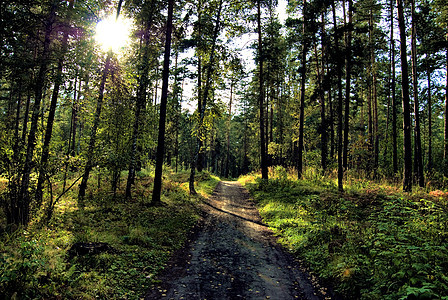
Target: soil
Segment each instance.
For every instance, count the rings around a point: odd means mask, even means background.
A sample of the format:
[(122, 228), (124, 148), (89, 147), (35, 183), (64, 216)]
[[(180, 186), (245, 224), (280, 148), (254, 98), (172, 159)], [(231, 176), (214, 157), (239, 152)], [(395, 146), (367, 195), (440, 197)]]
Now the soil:
[(331, 299), (327, 290), (318, 285), (317, 280), (309, 275), (302, 266), (300, 261), (296, 260), (280, 246), (276, 242), (276, 238), (268, 228), (264, 225), (256, 208), (247, 191), (237, 182), (224, 181), (218, 184), (212, 196), (203, 203), (204, 216), (201, 223), (191, 234), (188, 244), (173, 257), (165, 272), (158, 279), (160, 283), (147, 293), (145, 299), (278, 299)]

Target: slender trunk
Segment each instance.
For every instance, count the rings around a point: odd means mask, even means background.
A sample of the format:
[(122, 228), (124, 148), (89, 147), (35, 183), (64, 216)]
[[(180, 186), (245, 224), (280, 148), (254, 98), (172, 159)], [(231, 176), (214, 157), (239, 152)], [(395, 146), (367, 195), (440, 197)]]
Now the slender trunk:
[[(198, 80), (197, 84), (198, 108), (198, 112), (201, 113), (202, 111), (202, 58), (200, 53), (197, 54), (198, 58), (197, 79)], [(199, 151), (197, 159), (193, 156), (194, 162), (194, 168), (196, 168), (198, 172), (202, 172), (204, 160), (203, 145), (202, 137), (199, 135), (200, 130), (198, 130), (197, 142)], [(198, 35), (201, 40), (202, 37), (202, 16), (203, 2), (199, 0), (198, 7)]]
[[(84, 199), (88, 181), (90, 173), (94, 165), (93, 157), (96, 141), (96, 136), (100, 121), (102, 106), (103, 102), (105, 85), (107, 77), (110, 67), (111, 59), (113, 54), (111, 48), (108, 52), (100, 84), (98, 100), (97, 101), (97, 105), (94, 117), (94, 122), (91, 131), (90, 135), (90, 139), (87, 154), (87, 161), (84, 168), (84, 171), (81, 183), (79, 187), (78, 198), (78, 207), (82, 209), (84, 208)], [(118, 4), (116, 19), (118, 19), (120, 12), (121, 7), (123, 0), (120, 0)]]
[(346, 63), (346, 78), (345, 95), (344, 130), (343, 158), (343, 167), (346, 171), (348, 167), (348, 148), (349, 140), (348, 142), (349, 132), (350, 106), (351, 77), (351, 54), (352, 32), (352, 0), (348, 0), (348, 29), (346, 41), (346, 58), (345, 56)]
[(268, 172), (266, 152), (265, 138), (264, 117), (264, 92), (263, 69), (263, 63), (264, 59), (263, 54), (262, 40), (261, 19), (261, 0), (257, 0), (257, 21), (258, 43), (259, 67), (259, 92), (258, 99), (260, 117), (259, 115), (260, 140), (260, 152), (261, 166), (262, 180), (268, 180)]
[(168, 95), (169, 73), (169, 69), (171, 45), (172, 25), (174, 5), (174, 0), (169, 0), (168, 5), (168, 13), (166, 29), (165, 51), (164, 56), (163, 71), (162, 78), (163, 82), (162, 87), (162, 91), (160, 107), (159, 130), (155, 172), (154, 185), (152, 197), (152, 204), (156, 205), (161, 202), (160, 195), (161, 197), (163, 163), (165, 139), (166, 111)]
[[(52, 135), (54, 120), (57, 104), (60, 86), (62, 82), (62, 73), (65, 56), (67, 49), (68, 33), (69, 29), (67, 27), (64, 31), (62, 43), (60, 56), (58, 61), (56, 77), (50, 105), (45, 134), (44, 142), (42, 150), (41, 160), (36, 190), (36, 194), (37, 208), (42, 204), (43, 191), (42, 191), (47, 171), (49, 155), (50, 143)], [(73, 10), (73, 0), (71, 0), (69, 6), (69, 10)]]
[(427, 168), (428, 172), (432, 171), (433, 164), (432, 159), (432, 106), (431, 85), (432, 87), (431, 78), (431, 72), (430, 67), (428, 62), (427, 68), (427, 72), (428, 92), (428, 102), (427, 106), (428, 112), (428, 159)]
[[(321, 23), (322, 35), (321, 39), (322, 47), (321, 73), (322, 74), (318, 74), (319, 81), (320, 85), (319, 89), (320, 93), (321, 109), (320, 114), (321, 112), (321, 159), (322, 171), (324, 175), (327, 168), (328, 144), (328, 135), (327, 131), (328, 127), (326, 115), (325, 98), (324, 86), (323, 84), (325, 68), (325, 59), (327, 48), (326, 44), (325, 25), (325, 18), (323, 13), (321, 16)], [(318, 72), (320, 67), (317, 67)], [(317, 58), (317, 52), (316, 54), (316, 60)]]
[(408, 192), (412, 192), (412, 154), (411, 131), (410, 102), (408, 68), (406, 44), (406, 31), (403, 7), (403, 0), (397, 0), (398, 21), (400, 33), (400, 51), (402, 74), (402, 93), (403, 115), (403, 141), (404, 159), (403, 182), (403, 191)]
[(338, 117), (338, 139), (337, 143), (338, 161), (338, 187), (339, 191), (343, 192), (343, 162), (342, 158), (343, 154), (343, 141), (342, 143), (343, 138), (342, 134), (343, 134), (342, 130), (343, 124), (343, 107), (342, 102), (343, 104), (342, 93), (342, 64), (339, 57), (339, 39), (337, 27), (335, 3), (332, 0), (333, 20), (335, 31), (334, 37), (335, 39), (335, 47), (336, 57), (338, 57), (337, 62), (337, 75), (338, 97), (338, 105), (337, 109)]
[[(202, 138), (198, 133), (197, 140), (199, 151), (197, 161), (195, 161), (195, 168), (196, 168), (198, 172), (202, 172), (204, 167), (204, 153), (203, 151), (204, 147)], [(202, 100), (202, 60), (199, 56), (198, 61), (198, 112), (201, 113), (203, 109)], [(205, 111), (205, 106), (204, 109)]]
[[(131, 188), (135, 180), (135, 174), (138, 162), (140, 158), (137, 149), (137, 143), (140, 135), (142, 119), (146, 103), (148, 80), (148, 76), (150, 64), (150, 32), (152, 21), (151, 23), (152, 16), (149, 16), (149, 20), (146, 21), (145, 31), (143, 38), (144, 39), (143, 54), (140, 62), (139, 83), (137, 92), (135, 117), (134, 121), (130, 159), (129, 169), (126, 187), (126, 198), (131, 198)], [(151, 7), (151, 13), (153, 10), (151, 5)]]
[(20, 116), (22, 101), (22, 95), (21, 91), (22, 87), (22, 82), (20, 78), (20, 81), (18, 85), (18, 93), (16, 111), (15, 121), (14, 132), (14, 136), (13, 157), (13, 162), (14, 164), (18, 162), (19, 154), (19, 150), (21, 147), (19, 134), (20, 120)]
[(103, 70), (102, 78), (100, 83), (99, 96), (98, 96), (96, 109), (94, 117), (94, 122), (90, 134), (90, 139), (87, 154), (87, 161), (84, 168), (84, 171), (81, 183), (79, 187), (78, 198), (78, 207), (82, 209), (84, 208), (84, 199), (88, 181), (90, 173), (94, 165), (94, 152), (96, 141), (96, 136), (100, 121), (102, 107), (104, 95), (104, 90), (107, 77), (109, 72), (112, 54), (112, 51), (110, 50), (107, 55), (104, 69)]
[(391, 54), (390, 61), (392, 68), (391, 83), (392, 105), (392, 141), (393, 163), (393, 171), (394, 175), (398, 173), (398, 160), (397, 131), (397, 101), (396, 97), (395, 64), (395, 49), (394, 26), (394, 0), (390, 0), (391, 28), (391, 34), (390, 38), (391, 44)]
[(307, 44), (308, 44), (306, 36), (306, 0), (303, 0), (303, 18), (304, 18), (302, 26), (302, 38), (303, 38), (301, 66), (301, 81), (300, 104), (299, 130), (298, 151), (298, 163), (297, 167), (298, 175), (298, 179), (302, 179), (303, 169), (303, 161), (304, 139), (304, 115), (305, 99), (306, 77), (306, 57), (308, 49)]
[[(445, 176), (448, 176), (448, 47), (447, 45), (446, 54), (446, 77), (445, 94), (444, 123), (444, 172)], [(447, 27), (446, 40), (448, 44), (448, 29)]]
[(51, 35), (53, 26), (55, 21), (57, 5), (58, 1), (53, 1), (49, 15), (45, 25), (45, 33), (43, 50), (40, 63), (39, 73), (36, 79), (35, 90), (35, 98), (32, 115), (25, 160), (23, 170), (19, 198), (17, 202), (18, 206), (15, 216), (15, 223), (26, 225), (29, 221), (30, 203), (31, 201), (28, 189), (29, 188), (31, 172), (34, 166), (33, 157), (36, 144), (41, 103), (43, 96), (43, 90), (45, 82), (45, 78), (49, 64)]
[[(215, 52), (216, 44), (218, 36), (220, 30), (221, 14), (223, 4), (223, 0), (220, 0), (215, 26), (213, 34), (212, 46), (210, 52), (210, 58), (207, 70), (204, 89), (201, 94), (202, 95), (201, 108), (199, 112), (200, 116), (198, 127), (198, 134), (201, 138), (202, 135), (204, 118), (205, 118), (205, 112), (210, 89), (214, 66), (215, 60)], [(201, 145), (200, 143), (197, 143), (197, 148), (191, 164), (191, 170), (189, 182), (189, 188), (191, 196), (196, 194), (194, 186), (195, 167), (198, 162)]]
[[(326, 170), (327, 164), (327, 133), (326, 118), (325, 103), (325, 99), (323, 85), (323, 54), (322, 59), (320, 63), (320, 68), (319, 65), (317, 47), (315, 42), (314, 49), (316, 62), (316, 67), (318, 82), (318, 92), (320, 104), (320, 109), (321, 123), (320, 127), (321, 139), (321, 162), (322, 172), (324, 175)], [(323, 44), (322, 47), (323, 49)]]
[(30, 90), (28, 91), (27, 100), (25, 105), (25, 109), (23, 122), (22, 131), (22, 135), (21, 140), (22, 138), (22, 143), (25, 143), (27, 135), (27, 131), (28, 125), (30, 108), (31, 100), (31, 92)]
[[(444, 118), (444, 172), (445, 176), (448, 176), (448, 47), (447, 45), (446, 54), (446, 74), (445, 97)], [(448, 29), (447, 27), (446, 40), (448, 44)]]
[(415, 126), (414, 129), (414, 165), (416, 177), (418, 183), (420, 187), (424, 187), (424, 180), (423, 165), (422, 152), (421, 139), (419, 111), (418, 88), (417, 60), (416, 33), (416, 29), (415, 0), (411, 0), (412, 26), (411, 44), (412, 60), (412, 67), (413, 87), (414, 109)]
[(370, 9), (369, 28), (369, 42), (371, 61), (370, 70), (371, 82), (371, 86), (369, 86), (369, 126), (369, 131), (371, 143), (373, 158), (373, 171), (375, 175), (378, 167), (379, 153), (379, 145), (378, 122), (378, 116), (377, 83), (376, 64), (376, 60), (373, 37), (373, 32), (374, 26), (373, 13)]
[(334, 118), (334, 110), (333, 91), (331, 87), (328, 93), (328, 97), (330, 116), (329, 120), (330, 130), (330, 158), (333, 159), (335, 155), (335, 139)]
[(231, 114), (232, 110), (233, 86), (234, 82), (232, 78), (231, 82), (230, 91), (229, 107), (228, 114), (229, 114), (227, 122), (227, 145), (226, 158), (225, 175), (224, 177), (228, 178), (229, 174), (230, 156), (230, 137), (231, 123), (231, 119), (232, 115)]

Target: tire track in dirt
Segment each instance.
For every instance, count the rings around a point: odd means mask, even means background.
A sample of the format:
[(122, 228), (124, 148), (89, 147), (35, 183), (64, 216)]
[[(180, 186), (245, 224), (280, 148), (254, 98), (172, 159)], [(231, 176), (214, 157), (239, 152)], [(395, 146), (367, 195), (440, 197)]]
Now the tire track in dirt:
[(290, 299), (324, 299), (327, 292), (320, 287), (315, 287), (307, 274), (297, 261), (277, 244), (271, 231), (263, 224), (258, 212), (247, 191), (237, 182), (222, 181), (218, 184), (212, 196), (203, 203), (204, 218), (201, 224), (190, 238), (190, 242), (188, 246), (175, 255), (164, 274), (159, 278), (161, 283), (146, 295), (146, 299)]

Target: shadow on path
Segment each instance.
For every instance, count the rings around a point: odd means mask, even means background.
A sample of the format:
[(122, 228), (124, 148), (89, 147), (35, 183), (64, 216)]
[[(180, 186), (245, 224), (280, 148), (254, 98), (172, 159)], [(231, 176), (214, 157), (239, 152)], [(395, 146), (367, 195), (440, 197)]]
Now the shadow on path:
[(272, 233), (262, 221), (255, 206), (248, 193), (238, 182), (219, 182), (212, 196), (203, 203), (204, 218), (191, 235), (187, 246), (175, 254), (165, 273), (159, 277), (160, 284), (148, 292), (145, 299), (280, 299), (331, 299), (325, 289), (316, 286), (315, 282), (306, 272), (299, 262), (277, 244)]

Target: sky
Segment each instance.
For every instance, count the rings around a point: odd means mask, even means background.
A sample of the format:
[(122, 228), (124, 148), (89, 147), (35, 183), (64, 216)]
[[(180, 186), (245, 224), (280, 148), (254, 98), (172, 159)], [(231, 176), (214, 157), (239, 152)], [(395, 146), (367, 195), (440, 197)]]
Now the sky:
[[(256, 41), (257, 37), (256, 33), (249, 33), (244, 35), (238, 39), (233, 41), (233, 45), (234, 49), (238, 48), (241, 49), (240, 56), (243, 60), (245, 65), (246, 72), (249, 73), (255, 69), (254, 54), (255, 56), (254, 50), (249, 47)], [(197, 104), (196, 101), (188, 101), (193, 98), (193, 93), (196, 83), (194, 80), (186, 80), (184, 83), (184, 90), (183, 99), (186, 100), (182, 104), (183, 109), (193, 112), (196, 108)], [(287, 17), (286, 9), (287, 5), (287, 0), (278, 0), (278, 5), (276, 9), (276, 12), (279, 18), (279, 21), (283, 24)], [(228, 91), (221, 91), (220, 96), (221, 100), (225, 103), (227, 103), (229, 98)], [(193, 55), (193, 51), (190, 53), (185, 53), (186, 57)]]
[[(128, 41), (128, 36), (130, 32), (132, 20), (122, 18), (121, 15), (117, 23), (114, 16), (111, 16), (98, 23), (96, 30), (96, 34), (95, 38), (102, 48), (104, 52), (107, 52), (111, 46), (114, 52), (118, 54), (125, 48)], [(229, 48), (240, 49), (239, 53), (245, 65), (245, 69), (248, 74), (256, 68), (254, 60), (255, 51), (249, 47), (257, 40), (257, 35), (254, 31), (253, 33), (244, 34), (244, 35), (232, 41)], [(184, 90), (183, 99), (187, 101), (182, 102), (182, 107), (190, 112), (194, 111), (197, 105), (196, 101), (189, 101), (194, 99), (193, 98), (194, 89), (196, 85), (196, 81), (186, 79), (183, 86)], [(278, 4), (276, 11), (280, 21), (283, 24), (287, 16), (286, 10), (287, 4), (287, 0), (278, 0)], [(229, 97), (228, 91), (220, 91), (220, 97), (223, 102), (227, 102)], [(194, 56), (194, 50), (192, 49), (182, 54), (180, 59)], [(196, 72), (193, 69), (191, 71)]]

